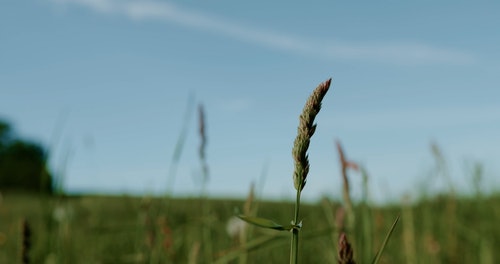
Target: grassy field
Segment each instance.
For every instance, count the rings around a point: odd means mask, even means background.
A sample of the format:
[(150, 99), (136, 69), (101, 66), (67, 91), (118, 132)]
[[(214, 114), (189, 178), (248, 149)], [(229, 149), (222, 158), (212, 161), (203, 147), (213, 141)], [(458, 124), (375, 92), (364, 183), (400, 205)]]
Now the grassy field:
[[(365, 169), (346, 157), (339, 141), (337, 143), (342, 180), (342, 201), (333, 201), (326, 198), (315, 204), (301, 203), (301, 193), (305, 186), (309, 170), (308, 149), (310, 140), (316, 129), (315, 117), (320, 111), (322, 99), (328, 90), (331, 78), (318, 86), (307, 100), (302, 113), (292, 151), (294, 162), (293, 184), (297, 194), (295, 201), (272, 202), (255, 200), (251, 186), (247, 200), (209, 199), (206, 195), (206, 182), (209, 177), (205, 151), (206, 141), (204, 111), (202, 105), (199, 106), (200, 161), (202, 165), (203, 176), (199, 198), (186, 199), (116, 196), (67, 196), (59, 194), (48, 196), (15, 192), (3, 192), (0, 198), (0, 263), (86, 263), (189, 263), (340, 263), (344, 264), (361, 263), (472, 263), (493, 264), (500, 260), (500, 194), (485, 196), (481, 192), (482, 167), (477, 163), (472, 175), (475, 195), (466, 197), (458, 195), (454, 189), (444, 158), (436, 144), (430, 145), (437, 165), (432, 176), (444, 178), (449, 186), (447, 195), (431, 197), (425, 196), (412, 204), (407, 198), (392, 205), (375, 206), (368, 201), (368, 174)], [(348, 171), (356, 171), (363, 176), (362, 201), (351, 201)], [(175, 149), (170, 183), (180, 156), (180, 149)]]
[[(18, 263), (21, 258), (23, 234), (21, 224), (25, 218), (31, 230), (29, 255), (32, 263), (214, 263), (287, 263), (289, 257), (290, 233), (257, 228), (245, 229), (245, 242), (241, 241), (239, 234), (232, 236), (227, 231), (228, 222), (235, 214), (235, 207), (243, 211), (245, 201), (231, 200), (142, 198), (136, 197), (79, 196), (58, 198), (51, 198), (19, 193), (3, 193), (0, 209), (0, 263)], [(380, 263), (496, 263), (500, 258), (500, 225), (500, 196), (467, 198), (459, 198), (450, 195), (423, 200), (413, 205), (374, 207), (361, 204), (354, 204), (355, 221), (354, 230), (345, 230), (354, 250), (354, 256), (358, 263), (368, 263), (375, 254), (396, 216), (401, 214), (401, 219), (383, 253)], [(301, 263), (336, 263), (338, 234), (334, 224), (339, 204), (325, 199), (317, 204), (303, 204), (301, 209), (304, 226), (302, 230), (299, 259)], [(290, 202), (252, 202), (253, 212), (280, 222), (288, 222), (295, 206)], [(209, 238), (203, 235), (203, 229), (209, 229)], [(202, 210), (202, 206), (210, 209)]]

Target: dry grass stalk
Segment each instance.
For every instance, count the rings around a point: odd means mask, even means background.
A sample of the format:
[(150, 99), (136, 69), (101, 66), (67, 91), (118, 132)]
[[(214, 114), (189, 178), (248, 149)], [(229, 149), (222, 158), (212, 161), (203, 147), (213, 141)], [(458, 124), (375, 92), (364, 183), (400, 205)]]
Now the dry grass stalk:
[(342, 206), (338, 206), (335, 212), (335, 228), (333, 233), (333, 243), (336, 243), (341, 233), (342, 235), (345, 231), (345, 208)]
[(293, 177), (295, 188), (300, 191), (304, 188), (309, 170), (309, 164), (307, 152), (310, 142), (310, 140), (316, 129), (316, 124), (314, 124), (314, 120), (321, 108), (321, 102), (330, 87), (331, 79), (329, 79), (318, 86), (313, 92), (307, 101), (300, 116), (300, 122), (298, 128), (298, 134), (295, 140), (292, 152), (295, 163), (295, 168)]
[(340, 206), (339, 206), (336, 211), (335, 216), (335, 225), (337, 232), (345, 232), (345, 211), (344, 207)]
[(338, 244), (338, 263), (341, 264), (355, 264), (355, 263), (353, 256), (353, 250), (350, 243), (349, 242), (345, 233), (341, 233)]
[(26, 219), (21, 220), (21, 263), (26, 264), (30, 263), (30, 252), (32, 244), (32, 231), (31, 227)]
[(346, 211), (348, 224), (347, 225), (348, 229), (352, 229), (354, 226), (354, 215), (352, 203), (350, 196), (350, 190), (349, 181), (347, 175), (347, 169), (351, 169), (359, 171), (359, 167), (356, 163), (347, 160), (342, 147), (339, 141), (337, 139), (336, 145), (339, 156), (339, 160), (341, 165), (341, 173), (343, 181), (343, 196), (344, 204)]

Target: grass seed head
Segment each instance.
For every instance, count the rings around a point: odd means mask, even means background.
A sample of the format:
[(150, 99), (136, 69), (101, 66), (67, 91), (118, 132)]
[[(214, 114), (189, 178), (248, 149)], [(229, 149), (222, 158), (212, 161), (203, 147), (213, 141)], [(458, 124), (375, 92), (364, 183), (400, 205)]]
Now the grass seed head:
[(338, 263), (341, 264), (355, 264), (355, 262), (353, 258), (353, 250), (349, 242), (345, 233), (341, 233), (338, 244)]
[(206, 131), (205, 119), (205, 115), (204, 108), (202, 104), (199, 104), (198, 108), (199, 120), (198, 118), (199, 124), (199, 133), (201, 141), (200, 143), (199, 150), (199, 155), (201, 159), (205, 159), (205, 150), (207, 142)]
[(298, 128), (298, 133), (293, 145), (292, 153), (295, 164), (295, 168), (293, 177), (294, 181), (294, 187), (300, 191), (304, 188), (306, 182), (306, 178), (309, 171), (309, 164), (307, 152), (310, 142), (310, 140), (316, 129), (316, 124), (314, 124), (314, 120), (321, 108), (321, 102), (330, 87), (331, 79), (328, 80), (320, 84), (313, 92), (307, 101), (300, 116), (300, 122)]

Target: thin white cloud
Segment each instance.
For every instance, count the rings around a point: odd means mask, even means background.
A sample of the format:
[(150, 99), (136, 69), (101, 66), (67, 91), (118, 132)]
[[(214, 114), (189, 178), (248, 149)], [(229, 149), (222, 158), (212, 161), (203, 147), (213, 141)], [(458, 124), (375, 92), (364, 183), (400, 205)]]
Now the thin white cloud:
[(140, 20), (152, 19), (161, 20), (200, 30), (207, 31), (274, 49), (328, 59), (341, 59), (372, 60), (389, 62), (401, 64), (423, 64), (434, 63), (457, 64), (467, 64), (475, 61), (475, 57), (471, 54), (465, 52), (415, 43), (369, 43), (363, 44), (321, 40), (311, 41), (301, 37), (284, 34), (267, 30), (239, 25), (237, 23), (204, 13), (190, 10), (180, 7), (170, 2), (149, 0), (49, 0), (55, 3), (62, 4), (72, 4), (89, 8), (100, 13), (124, 15), (131, 19)]

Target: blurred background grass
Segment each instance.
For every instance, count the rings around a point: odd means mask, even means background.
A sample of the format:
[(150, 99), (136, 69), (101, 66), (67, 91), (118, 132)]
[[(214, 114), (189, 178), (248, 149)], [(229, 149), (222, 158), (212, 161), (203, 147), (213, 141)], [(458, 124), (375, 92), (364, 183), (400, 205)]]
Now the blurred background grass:
[[(21, 220), (26, 219), (32, 230), (32, 247), (30, 254), (33, 263), (189, 263), (194, 247), (205, 248), (207, 241), (203, 241), (200, 226), (205, 225), (210, 226), (213, 260), (197, 259), (196, 263), (209, 263), (228, 255), (239, 248), (239, 242), (226, 231), (229, 219), (233, 216), (236, 208), (242, 208), (245, 201), (224, 199), (211, 199), (203, 202), (199, 199), (171, 199), (123, 196), (119, 197), (94, 196), (44, 197), (32, 194), (17, 192), (5, 192), (0, 207), (0, 263), (16, 263), (21, 251)], [(373, 256), (396, 216), (402, 214), (401, 220), (384, 251), (381, 263), (494, 263), (499, 259), (500, 233), (500, 194), (487, 197), (466, 197), (443, 195), (424, 199), (412, 204), (407, 203), (379, 206), (372, 205), (367, 210), (358, 204), (353, 208), (359, 221), (367, 221), (371, 228), (371, 242), (374, 246)], [(340, 204), (325, 198), (322, 202), (303, 204), (303, 232), (300, 258), (302, 263), (334, 263), (336, 259), (336, 241), (333, 242), (331, 225), (326, 214), (335, 212)], [(289, 236), (278, 232), (252, 229), (248, 242), (268, 237), (268, 241), (250, 249), (247, 263), (284, 263), (288, 262)], [(286, 223), (293, 210), (293, 202), (283, 202), (260, 201), (257, 214)], [(355, 258), (359, 260), (368, 258), (362, 246), (368, 242), (363, 240), (365, 229), (357, 223), (355, 229), (346, 231), (354, 247)], [(208, 216), (203, 214), (202, 204), (210, 208)], [(362, 220), (367, 211), (372, 216)], [(234, 258), (231, 263), (239, 263)]]

